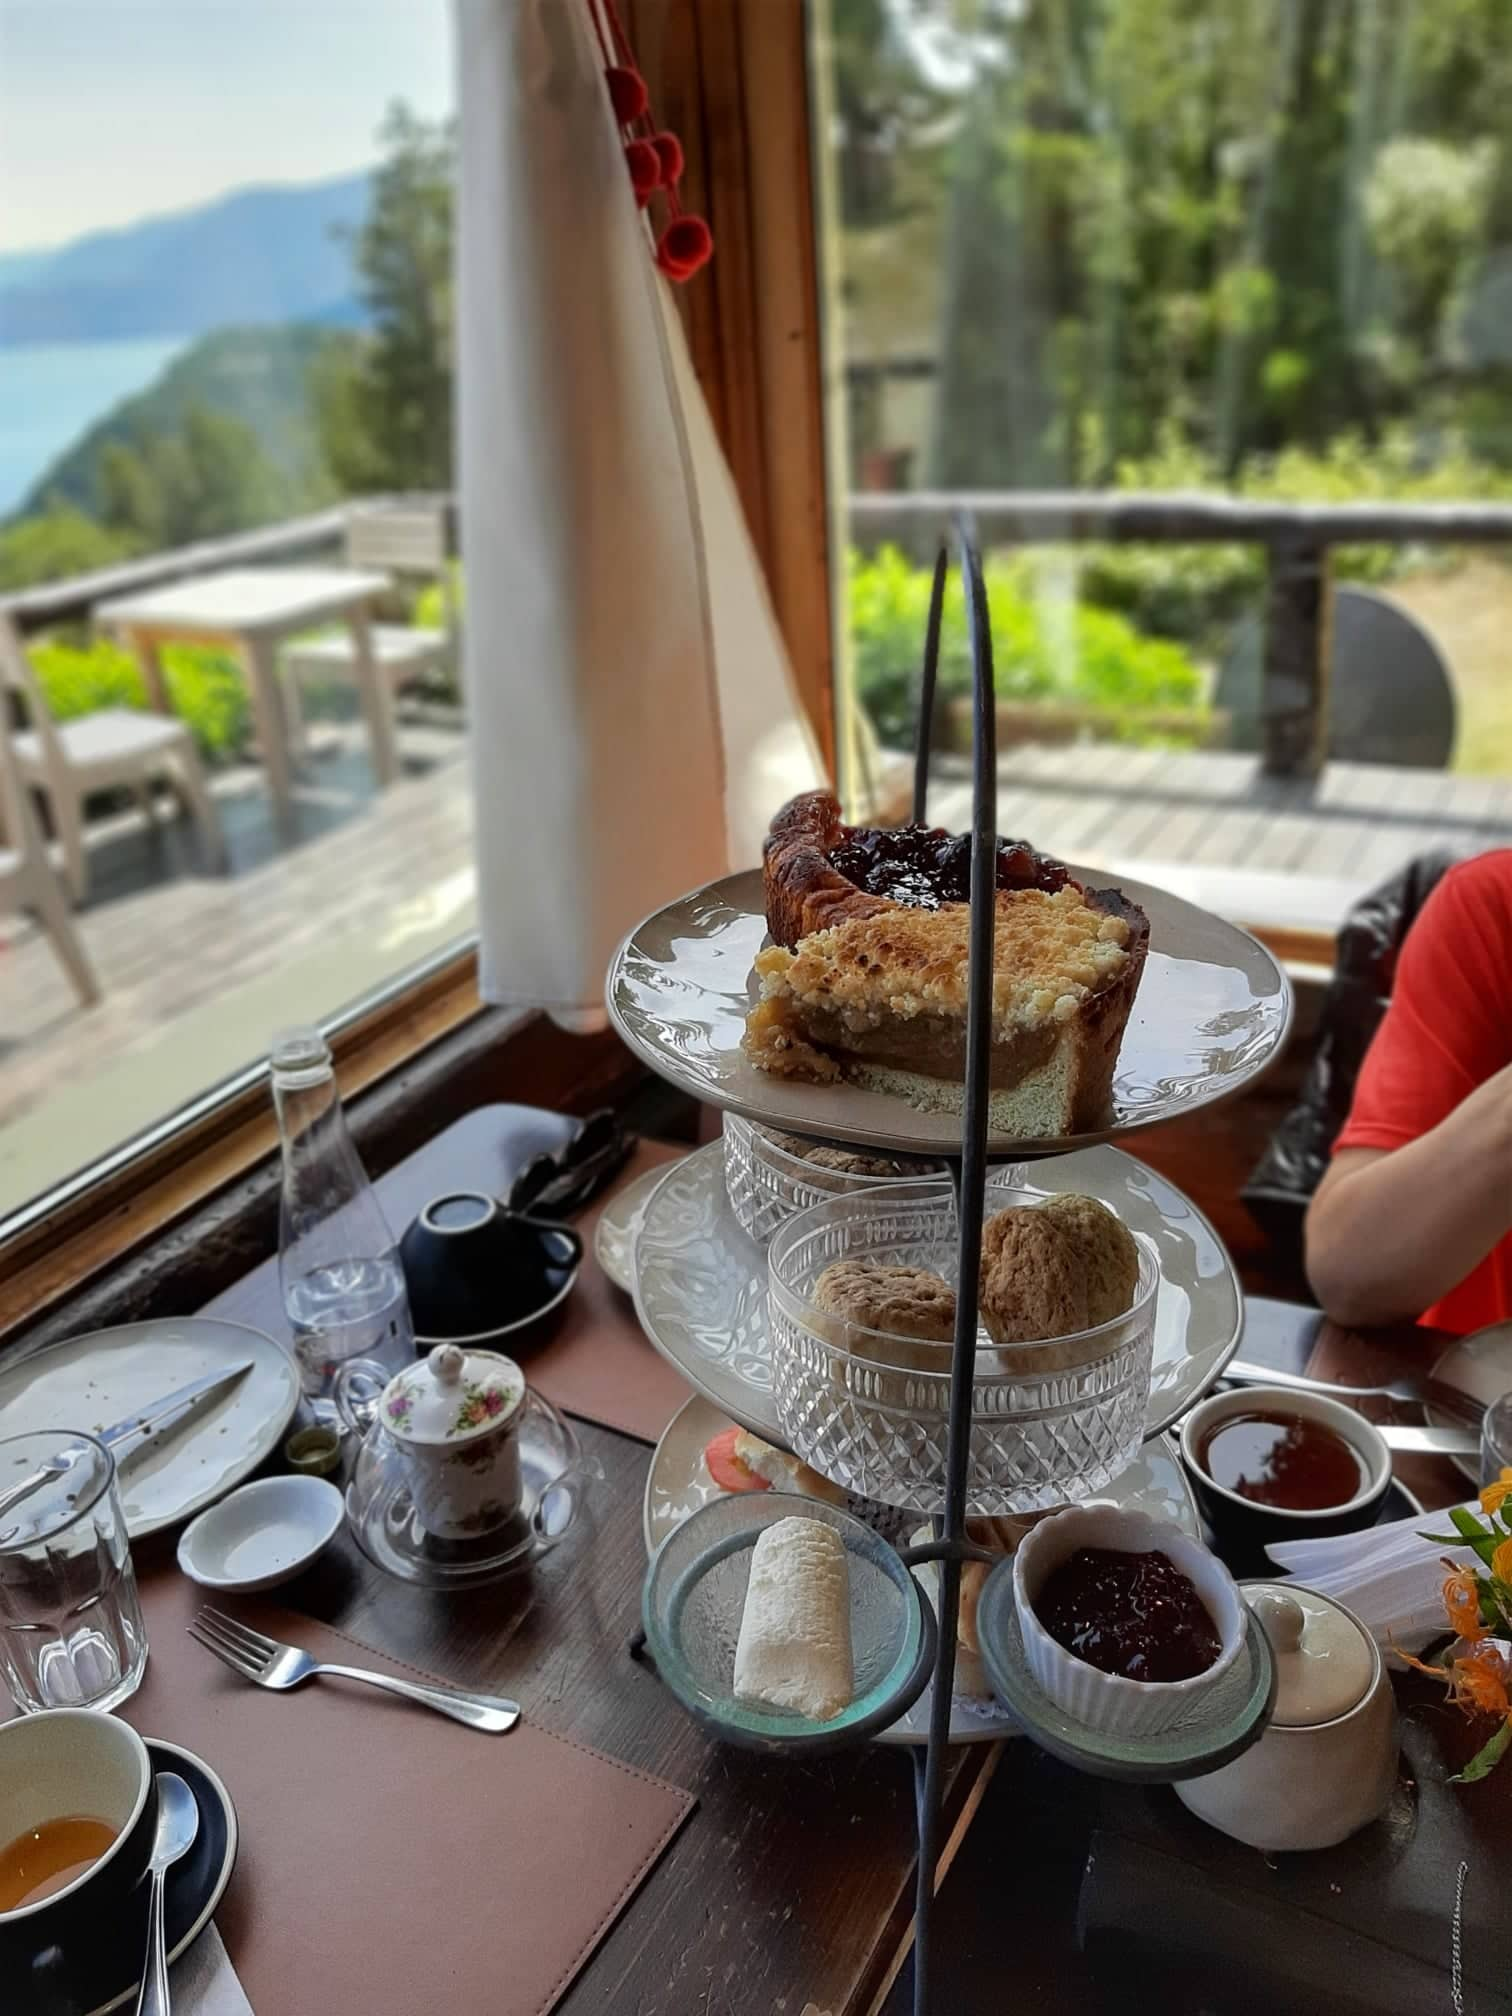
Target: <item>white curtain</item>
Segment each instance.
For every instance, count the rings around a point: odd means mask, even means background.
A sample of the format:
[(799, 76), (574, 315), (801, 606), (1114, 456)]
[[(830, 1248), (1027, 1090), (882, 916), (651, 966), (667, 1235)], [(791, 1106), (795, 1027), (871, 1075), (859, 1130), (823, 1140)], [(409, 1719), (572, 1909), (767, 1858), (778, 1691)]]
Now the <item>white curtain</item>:
[(821, 776), (739, 504), (629, 181), (586, 0), (457, 0), (461, 148), (458, 247), (458, 461), (466, 603), (465, 668), (476, 800), (482, 991), (492, 1002), (548, 1008), (570, 1026), (590, 1026), (601, 1011), (604, 970), (616, 943), (643, 914), (701, 881), (755, 861), (771, 810)]

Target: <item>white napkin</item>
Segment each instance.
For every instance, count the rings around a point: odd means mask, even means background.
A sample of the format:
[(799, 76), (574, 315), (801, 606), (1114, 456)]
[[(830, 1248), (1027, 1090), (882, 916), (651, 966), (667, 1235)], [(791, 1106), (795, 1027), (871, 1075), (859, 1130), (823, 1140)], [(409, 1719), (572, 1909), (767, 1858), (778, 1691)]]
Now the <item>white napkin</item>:
[(170, 1986), (174, 2016), (254, 2016), (217, 1929), (212, 1922), (170, 1971)]
[[(1354, 1534), (1273, 1544), (1266, 1549), (1270, 1559), (1309, 1587), (1339, 1600), (1355, 1613), (1378, 1642), (1413, 1652), (1449, 1630), (1440, 1593), (1446, 1576), (1445, 1559), (1467, 1566), (1477, 1559), (1470, 1548), (1426, 1541), (1421, 1534), (1453, 1532), (1452, 1512), (1447, 1508), (1410, 1516)], [(1463, 1509), (1478, 1514), (1478, 1501), (1470, 1500)]]

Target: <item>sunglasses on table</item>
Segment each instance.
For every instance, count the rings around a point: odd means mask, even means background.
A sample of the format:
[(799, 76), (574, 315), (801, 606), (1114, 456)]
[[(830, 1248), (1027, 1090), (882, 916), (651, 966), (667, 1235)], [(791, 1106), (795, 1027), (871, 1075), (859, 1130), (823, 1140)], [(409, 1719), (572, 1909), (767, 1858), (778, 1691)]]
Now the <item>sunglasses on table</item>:
[(632, 1151), (635, 1138), (625, 1133), (612, 1109), (604, 1108), (587, 1116), (575, 1137), (556, 1153), (541, 1153), (532, 1158), (513, 1180), (507, 1198), (508, 1207), (517, 1212), (560, 1215), (573, 1212), (587, 1204), (621, 1167)]

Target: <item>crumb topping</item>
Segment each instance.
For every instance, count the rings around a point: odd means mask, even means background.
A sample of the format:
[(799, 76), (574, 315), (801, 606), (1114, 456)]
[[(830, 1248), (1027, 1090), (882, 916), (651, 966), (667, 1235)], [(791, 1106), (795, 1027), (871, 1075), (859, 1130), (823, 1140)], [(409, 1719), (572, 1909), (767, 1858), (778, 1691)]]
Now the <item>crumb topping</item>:
[[(784, 1000), (837, 1014), (851, 1030), (874, 1028), (889, 1019), (964, 1015), (967, 991), (969, 905), (947, 903), (936, 910), (891, 909), (876, 915), (853, 918), (804, 938), (794, 951), (770, 946), (755, 959), (764, 998), (750, 1018), (753, 1051), (762, 1043), (763, 1009), (775, 1011), (767, 1021), (781, 1030), (785, 1047), (800, 1039), (780, 1011)], [(1127, 962), (1128, 923), (1089, 906), (1079, 888), (1069, 885), (1052, 893), (1031, 888), (997, 894), (993, 992), (994, 1035), (999, 1038), (1071, 1020), (1085, 1001), (1114, 982)]]

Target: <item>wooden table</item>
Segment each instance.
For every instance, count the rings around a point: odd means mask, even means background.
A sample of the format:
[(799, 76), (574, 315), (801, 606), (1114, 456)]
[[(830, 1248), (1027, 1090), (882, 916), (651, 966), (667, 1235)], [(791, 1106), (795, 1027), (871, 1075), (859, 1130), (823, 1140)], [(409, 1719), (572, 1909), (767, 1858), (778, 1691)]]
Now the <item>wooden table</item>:
[[(1405, 1673), (1397, 1682), (1407, 1774), (1385, 1819), (1335, 1849), (1309, 1855), (1263, 1857), (1212, 1831), (1187, 1813), (1169, 1789), (1124, 1787), (1078, 1775), (1027, 1742), (1008, 1742), (939, 1901), (934, 1936), (937, 2008), (947, 2016), (998, 2016), (998, 2011), (1076, 2011), (1078, 2016), (1126, 2016), (1129, 2009), (1157, 2008), (1166, 2016), (1373, 2016), (1374, 2011), (1453, 2011), (1449, 1967), (1455, 1891), (1464, 1863), (1464, 2008), (1469, 2016), (1512, 2016), (1512, 1775), (1500, 1773), (1472, 1788), (1442, 1782), (1482, 1741), (1430, 1682)], [(1360, 1383), (1431, 1363), (1444, 1338), (1413, 1325), (1367, 1333), (1342, 1330), (1299, 1305), (1250, 1298), (1242, 1350), (1246, 1359)], [(1469, 1491), (1458, 1471), (1443, 1459), (1417, 1458), (1407, 1482), (1428, 1505), (1453, 1503)], [(910, 2016), (906, 1974), (886, 2001), (884, 2016)], [(1391, 1986), (1380, 1989), (1383, 1946)]]
[(292, 808), (289, 709), (278, 671), (278, 647), (285, 638), (323, 622), (342, 619), (350, 631), (359, 672), (359, 690), (366, 695), (375, 766), (381, 785), (391, 782), (398, 768), (390, 688), (373, 674), (370, 604), (391, 582), (384, 572), (310, 567), (226, 570), (103, 602), (93, 611), (96, 621), (121, 634), (140, 660), (152, 705), (162, 712), (171, 711), (159, 654), (162, 643), (176, 641), (233, 646), (246, 669), (259, 741), (276, 811), (285, 819)]
[[(559, 2005), (565, 2016), (772, 2016), (865, 2016), (907, 1941), (915, 1860), (913, 1776), (907, 1750), (874, 1746), (796, 1767), (711, 1744), (646, 1667), (629, 1658), (646, 1564), (640, 1509), (652, 1450), (644, 1443), (582, 1422), (581, 1440), (605, 1471), (575, 1529), (528, 1574), (461, 1598), (417, 1590), (383, 1575), (344, 1540), (297, 1589), (296, 1604), (354, 1635), (453, 1682), (513, 1696), (543, 1726), (661, 1776), (697, 1794), (698, 1808)], [(443, 1135), (379, 1181), (380, 1196), (423, 1197), (456, 1187), (506, 1188), (508, 1173), (495, 1146), (473, 1131), (461, 1157)], [(947, 1855), (953, 1853), (998, 1751), (980, 1744), (957, 1751), (946, 1800)], [(265, 1273), (216, 1299), (212, 1313), (273, 1329), (278, 1321)], [(172, 1558), (172, 1540), (143, 1546), (142, 1566)], [(354, 1982), (352, 2008), (322, 2011), (320, 2016), (361, 2016), (361, 1982)]]

